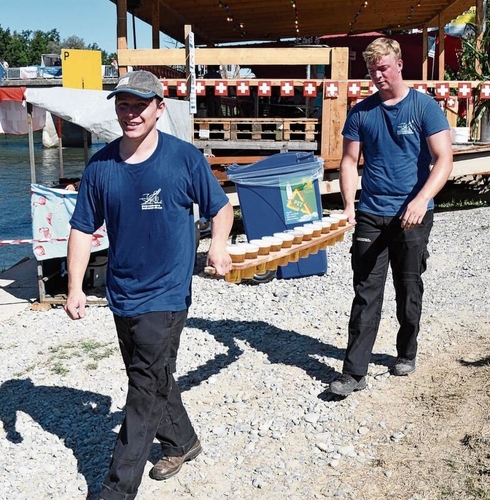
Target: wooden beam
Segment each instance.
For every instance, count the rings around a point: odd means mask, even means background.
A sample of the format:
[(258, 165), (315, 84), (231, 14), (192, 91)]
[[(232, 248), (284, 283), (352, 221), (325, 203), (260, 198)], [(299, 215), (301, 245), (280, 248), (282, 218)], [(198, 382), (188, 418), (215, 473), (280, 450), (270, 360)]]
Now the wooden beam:
[[(236, 64), (241, 65), (285, 65), (329, 64), (333, 49), (321, 47), (315, 48), (296, 47), (292, 48), (241, 48), (197, 48), (195, 52), (196, 64), (207, 65), (211, 64), (216, 65)], [(152, 65), (185, 65), (185, 49), (130, 49), (118, 47), (118, 61), (123, 65), (147, 66)], [(117, 0), (121, 2), (126, 0)]]
[[(127, 0), (117, 0), (117, 45), (118, 55), (120, 51), (127, 50), (128, 47), (127, 42)], [(118, 56), (118, 63), (119, 75), (125, 74), (127, 71), (127, 64), (121, 63)]]
[(342, 140), (341, 131), (346, 118), (348, 101), (347, 94), (347, 87), (349, 60), (349, 48), (336, 48), (332, 50), (331, 64), (332, 72), (332, 80), (338, 81), (339, 89), (337, 98), (328, 100), (328, 104), (325, 99), (323, 103), (329, 105), (322, 110), (322, 121), (321, 154), (340, 158), (342, 153)]
[(455, 178), (470, 175), (487, 174), (489, 170), (490, 150), (485, 152), (481, 152), (469, 154), (461, 154), (453, 156), (453, 169), (450, 178)]
[[(483, 34), (483, 28), (485, 20), (485, 14), (484, 3), (483, 5), (484, 0), (476, 0), (476, 18), (477, 40), (477, 50), (480, 51), (481, 49)], [(475, 68), (478, 74), (481, 74), (481, 69), (478, 58), (475, 58)]]
[(438, 35), (439, 40), (438, 55), (439, 57), (438, 62), (438, 76), (439, 80), (444, 80), (445, 64), (445, 39), (444, 24), (439, 24)]
[(151, 15), (152, 37), (152, 49), (160, 49), (160, 1), (154, 1), (151, 6)]

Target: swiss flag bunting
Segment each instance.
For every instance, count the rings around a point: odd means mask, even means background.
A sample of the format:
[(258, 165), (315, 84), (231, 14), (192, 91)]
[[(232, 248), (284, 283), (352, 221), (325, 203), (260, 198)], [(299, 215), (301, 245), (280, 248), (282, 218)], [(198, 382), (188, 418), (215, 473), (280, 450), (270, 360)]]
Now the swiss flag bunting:
[(196, 96), (205, 96), (206, 94), (206, 84), (205, 80), (197, 80), (195, 86), (196, 92)]
[(325, 96), (331, 98), (337, 98), (339, 95), (339, 85), (337, 81), (332, 81), (328, 83), (325, 82), (324, 85)]
[(271, 91), (271, 82), (269, 81), (260, 81), (259, 80), (257, 90), (258, 88), (258, 96), (271, 96), (272, 92)]
[(250, 94), (250, 85), (248, 81), (237, 81), (236, 86), (236, 92), (237, 96), (249, 96)]
[(228, 96), (228, 84), (225, 80), (220, 80), (215, 82), (215, 96)]
[(178, 80), (176, 83), (176, 92), (177, 96), (187, 96), (187, 85), (185, 80)]
[(317, 95), (317, 87), (316, 82), (310, 81), (305, 81), (303, 85), (303, 96), (306, 97), (316, 97)]
[(352, 81), (354, 82), (349, 82), (348, 87), (348, 96), (349, 98), (360, 97), (361, 93), (361, 83), (357, 81)]
[(280, 89), (280, 93), (281, 97), (290, 97), (294, 96), (294, 86), (293, 81), (281, 81)]

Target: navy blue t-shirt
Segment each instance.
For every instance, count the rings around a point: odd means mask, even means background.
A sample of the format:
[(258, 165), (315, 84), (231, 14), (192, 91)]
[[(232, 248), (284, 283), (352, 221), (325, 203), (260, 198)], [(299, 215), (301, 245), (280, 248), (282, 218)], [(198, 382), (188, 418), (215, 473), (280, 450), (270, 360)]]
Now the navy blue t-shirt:
[(85, 233), (94, 233), (105, 220), (109, 241), (108, 267), (106, 281), (108, 302), (111, 309), (117, 315), (128, 317), (155, 311), (179, 311), (188, 308), (191, 302), (191, 281), (195, 256), (195, 241), (193, 203), (197, 203), (202, 214), (207, 217), (213, 217), (228, 203), (228, 199), (202, 154), (191, 144), (159, 131), (158, 145), (151, 157), (139, 164), (127, 164), (120, 158), (118, 150), (120, 139), (114, 141), (95, 154), (91, 159), (83, 174), (74, 213), (70, 223), (72, 227)]
[[(360, 102), (350, 111), (341, 135), (348, 139), (361, 142), (364, 161), (360, 197), (358, 209), (375, 215), (388, 216), (399, 215), (410, 201), (414, 198), (426, 182), (430, 172), (431, 156), (426, 139), (430, 136), (449, 128), (446, 117), (436, 101), (431, 97), (411, 88), (406, 97), (393, 106), (382, 103), (378, 92)], [(431, 199), (427, 209), (432, 209), (434, 205)]]

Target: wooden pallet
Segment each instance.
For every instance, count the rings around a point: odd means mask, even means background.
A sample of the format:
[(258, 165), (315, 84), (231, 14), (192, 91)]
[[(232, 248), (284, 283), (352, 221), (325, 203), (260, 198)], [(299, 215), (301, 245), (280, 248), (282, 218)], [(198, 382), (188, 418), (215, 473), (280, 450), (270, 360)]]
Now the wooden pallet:
[(215, 121), (212, 122), (199, 120), (194, 120), (194, 139), (199, 140), (199, 139), (220, 140), (225, 141), (230, 140), (230, 131), (231, 125), (229, 120)]
[(304, 141), (311, 142), (316, 140), (318, 135), (318, 120), (314, 119), (288, 119), (284, 118), (238, 119), (235, 118), (231, 119), (222, 118), (224, 119), (194, 119), (194, 140), (250, 141)]
[(305, 141), (310, 142), (315, 140), (318, 133), (318, 124), (313, 121), (297, 122), (285, 121), (284, 125), (283, 136), (284, 140), (290, 141), (291, 140), (301, 140)]
[[(289, 248), (284, 248), (277, 252), (271, 252), (267, 255), (258, 257), (254, 259), (248, 259), (241, 263), (233, 263), (231, 271), (224, 276), (225, 281), (232, 283), (239, 283), (245, 279), (251, 279), (257, 274), (262, 274), (268, 271), (274, 271), (280, 266), (284, 266), (291, 262), (296, 262), (301, 258), (305, 258), (344, 240), (344, 233), (352, 229), (353, 225), (347, 224), (344, 226), (326, 233), (299, 244), (293, 245)], [(207, 266), (204, 270), (205, 274), (215, 275), (216, 271), (213, 267)]]

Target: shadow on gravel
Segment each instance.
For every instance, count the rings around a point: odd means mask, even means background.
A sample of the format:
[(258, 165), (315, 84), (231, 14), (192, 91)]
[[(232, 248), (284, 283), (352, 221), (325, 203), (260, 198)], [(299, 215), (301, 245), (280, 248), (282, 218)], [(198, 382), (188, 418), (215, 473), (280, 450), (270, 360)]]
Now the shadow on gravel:
[(100, 498), (100, 491), (110, 460), (116, 436), (113, 428), (122, 422), (122, 412), (110, 413), (111, 398), (97, 393), (64, 387), (36, 386), (28, 379), (10, 379), (0, 386), (0, 417), (9, 441), (13, 443), (21, 443), (24, 439), (16, 427), (16, 412), (20, 411), (26, 413), (47, 432), (57, 436), (67, 448), (71, 449), (77, 461), (78, 471), (85, 479), (88, 486), (87, 500), (94, 500)]
[[(179, 377), (179, 386), (183, 392), (198, 385), (238, 359), (243, 352), (236, 343), (236, 340), (244, 341), (252, 348), (265, 354), (271, 363), (295, 366), (303, 370), (313, 379), (317, 380), (326, 385), (338, 377), (338, 373), (324, 361), (320, 359), (326, 357), (343, 360), (345, 354), (345, 350), (292, 330), (281, 329), (263, 321), (247, 321), (219, 320), (215, 321), (191, 317), (187, 319), (186, 327), (195, 328), (209, 332), (218, 341), (228, 347), (228, 352), (217, 356), (195, 370)], [(385, 354), (372, 354), (371, 362), (389, 367), (394, 363), (395, 357)]]
[[(87, 500), (98, 500), (105, 475), (110, 461), (117, 434), (112, 430), (123, 421), (123, 412), (110, 412), (111, 398), (97, 393), (58, 386), (36, 386), (28, 378), (6, 380), (0, 387), (0, 418), (9, 441), (13, 443), (21, 443), (24, 439), (17, 429), (17, 412), (24, 412), (46, 431), (58, 437), (66, 447), (72, 450), (77, 461), (78, 471), (85, 479), (88, 486)], [(197, 368), (179, 377), (178, 382), (182, 392), (199, 385), (237, 360), (244, 351), (237, 345), (237, 340), (246, 342), (250, 347), (265, 354), (271, 363), (294, 366), (303, 370), (313, 379), (327, 385), (337, 377), (337, 373), (322, 358), (344, 359), (345, 350), (292, 330), (281, 329), (262, 321), (209, 320), (189, 317), (185, 326), (209, 332), (219, 342), (229, 348), (227, 353), (218, 355)], [(394, 357), (384, 354), (372, 355), (372, 361), (378, 364), (389, 366), (393, 363)], [(161, 458), (161, 447), (154, 443), (148, 459), (154, 463)], [(319, 399), (335, 401), (341, 399), (326, 392), (319, 395)]]

